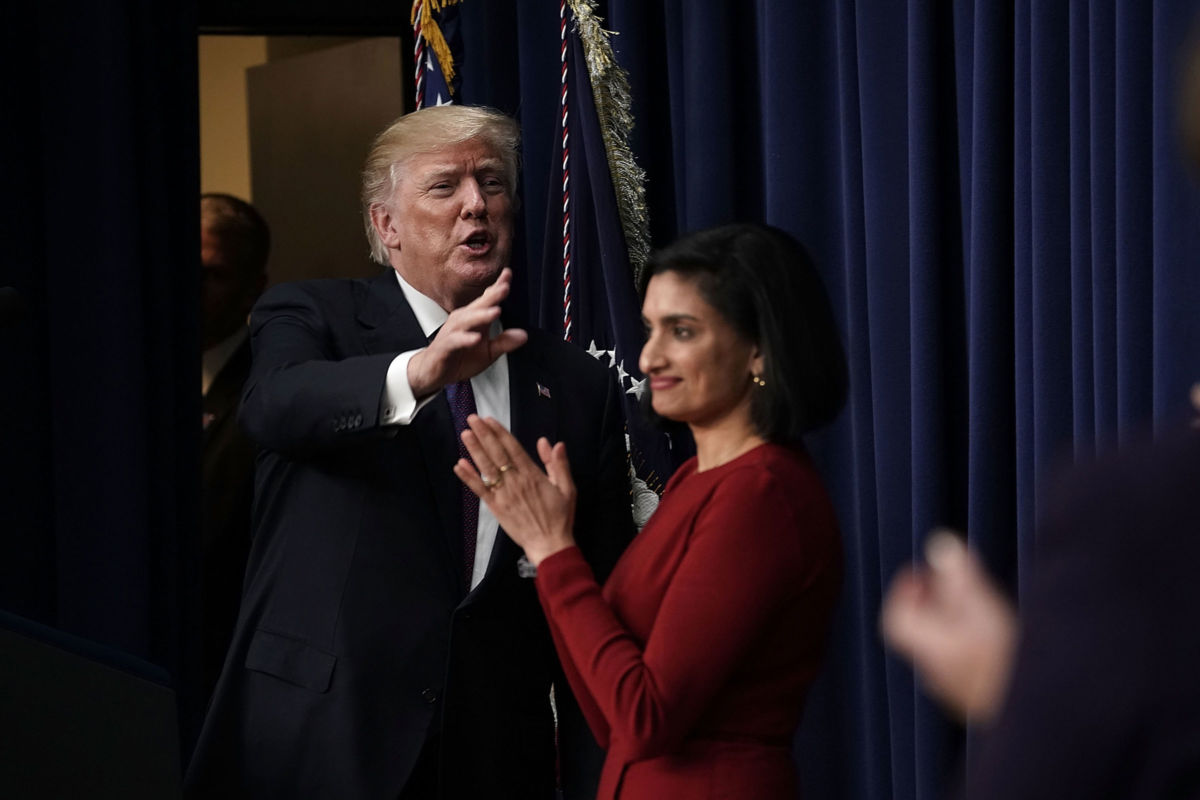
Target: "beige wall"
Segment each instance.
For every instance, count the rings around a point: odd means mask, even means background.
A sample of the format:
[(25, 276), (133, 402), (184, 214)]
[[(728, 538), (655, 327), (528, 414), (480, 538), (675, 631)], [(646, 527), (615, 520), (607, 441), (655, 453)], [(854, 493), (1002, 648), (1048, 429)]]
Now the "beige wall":
[(200, 35), (198, 39), (199, 69), (201, 176), (201, 192), (225, 192), (253, 202), (252, 191), (246, 80), (246, 69), (269, 62), (358, 41), (359, 37), (298, 36), (287, 37)]
[(360, 170), (374, 135), (403, 112), (406, 61), (399, 38), (199, 36), (201, 191), (229, 193), (253, 202), (271, 229), (271, 251), (267, 267), (271, 282), (317, 277), (372, 275), (379, 267), (370, 262), (359, 209)]
[(201, 184), (201, 192), (224, 192), (252, 201), (251, 190), (250, 155), (246, 94), (246, 69), (264, 63), (268, 60), (266, 36), (199, 36), (199, 48)]
[(403, 49), (399, 38), (366, 38), (278, 58), (268, 43), (269, 62), (246, 71), (250, 127), (251, 169), (254, 203), (271, 227), (273, 246), (267, 269), (271, 282), (328, 277), (358, 277), (375, 274), (380, 269), (369, 260), (360, 207), (361, 167), (375, 135), (404, 112)]

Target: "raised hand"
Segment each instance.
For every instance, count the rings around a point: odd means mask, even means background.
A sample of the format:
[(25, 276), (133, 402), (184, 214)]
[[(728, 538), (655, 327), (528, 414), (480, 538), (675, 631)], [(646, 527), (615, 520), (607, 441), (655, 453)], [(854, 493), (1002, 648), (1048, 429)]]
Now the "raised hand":
[(546, 468), (545, 473), (528, 456), (518, 441), (498, 421), (471, 415), (468, 419), (469, 429), (463, 431), (462, 439), (478, 470), (467, 459), (460, 459), (454, 467), (455, 474), (490, 508), (504, 530), (525, 552), (526, 558), (535, 565), (548, 556), (574, 544), (573, 531), (576, 491), (571, 475), (565, 445), (561, 442), (553, 446), (543, 437), (537, 443), (539, 456)]
[(1018, 626), (1015, 610), (959, 537), (946, 531), (936, 531), (926, 540), (926, 567), (903, 571), (896, 576), (883, 602), (880, 623), (885, 642), (911, 662), (928, 690), (958, 715), (975, 722), (988, 722), (997, 712), (1006, 690), (1016, 645)]
[(506, 329), (493, 339), (489, 338), (490, 325), (500, 316), (500, 304), (511, 291), (512, 269), (504, 268), (494, 282), (476, 300), (452, 312), (428, 347), (415, 354), (409, 361), (407, 375), (414, 396), (419, 398), (439, 390), (445, 385), (468, 379), (480, 373), (500, 356), (516, 349), (527, 341), (529, 335), (522, 329)]

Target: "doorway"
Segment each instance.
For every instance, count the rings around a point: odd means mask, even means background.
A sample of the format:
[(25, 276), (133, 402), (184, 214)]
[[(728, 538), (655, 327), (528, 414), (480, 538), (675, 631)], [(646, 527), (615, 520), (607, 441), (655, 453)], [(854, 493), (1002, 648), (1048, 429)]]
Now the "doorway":
[(372, 139), (388, 123), (405, 112), (411, 71), (401, 37), (203, 35), (199, 37), (201, 192), (225, 192), (252, 202), (272, 231), (268, 275), (269, 283), (323, 277), (363, 277), (379, 269), (370, 260), (359, 204), (361, 168)]

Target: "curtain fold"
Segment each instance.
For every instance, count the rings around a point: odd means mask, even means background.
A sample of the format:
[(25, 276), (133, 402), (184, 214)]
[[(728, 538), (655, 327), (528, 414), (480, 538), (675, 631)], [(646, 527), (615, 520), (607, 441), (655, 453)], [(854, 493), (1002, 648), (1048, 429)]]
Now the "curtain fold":
[[(902, 664), (883, 652), (876, 629), (879, 601), (896, 569), (915, 560), (930, 526), (958, 526), (1019, 601), (1037, 565), (1038, 496), (1053, 470), (1154, 430), (1169, 436), (1187, 412), (1187, 389), (1200, 375), (1200, 191), (1182, 160), (1174, 114), (1180, 51), (1198, 9), (1195, 0), (839, 1), (608, 0), (599, 10), (633, 89), (634, 152), (646, 171), (652, 235), (660, 246), (686, 231), (735, 219), (760, 219), (787, 229), (807, 243), (827, 283), (850, 359), (851, 394), (844, 414), (811, 441), (842, 521), (847, 571), (828, 666), (811, 695), (796, 752), (807, 797), (937, 799), (962, 747), (962, 731), (939, 715)], [(4, 482), (14, 500), (0, 509), (7, 540), (0, 591), (5, 607), (167, 665), (181, 685), (185, 727), (197, 719), (188, 645), (197, 626), (189, 566), (195, 554), (199, 399), (194, 390), (197, 325), (195, 4), (78, 0), (65, 15), (22, 3), (4, 7), (5, 107), (18, 111), (3, 132), (7, 258), (0, 266), (0, 286), (14, 286), (28, 308), (0, 326), (0, 365), (11, 380), (2, 396)], [(539, 0), (480, 0), (462, 5), (464, 101), (494, 105), (518, 116), (524, 132), (523, 210), (515, 297), (537, 303), (559, 86), (558, 6)]]
[(29, 302), (25, 315), (0, 331), (4, 376), (0, 464), (7, 499), (0, 508), (5, 580), (0, 582), (0, 602), (8, 610), (163, 666), (176, 681), (185, 751), (203, 710), (198, 659), (198, 605), (200, 400), (196, 378), (199, 352), (198, 127), (196, 103), (196, 25), (194, 4), (78, 1), (67, 12), (33, 4), (8, 4), (4, 11), (2, 61), (15, 103), (5, 104), (3, 239), (14, 257), (0, 259), (0, 286), (13, 286)]

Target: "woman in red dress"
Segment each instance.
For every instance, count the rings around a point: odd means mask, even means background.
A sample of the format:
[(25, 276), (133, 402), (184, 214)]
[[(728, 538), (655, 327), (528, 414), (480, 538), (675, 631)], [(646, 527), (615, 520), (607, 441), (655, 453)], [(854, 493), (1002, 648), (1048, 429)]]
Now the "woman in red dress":
[(654, 414), (689, 425), (698, 453), (673, 475), (652, 518), (601, 588), (571, 538), (575, 495), (564, 445), (538, 441), (544, 473), (496, 421), (472, 418), (463, 438), (475, 464), (460, 459), (454, 471), (490, 508), (536, 570), (536, 586), (568, 679), (598, 743), (608, 750), (597, 797), (654, 800), (681, 798), (796, 798), (798, 789), (790, 751), (806, 694), (820, 667), (841, 577), (841, 552), (836, 519), (822, 482), (801, 442), (802, 434), (833, 419), (845, 401), (846, 363), (825, 290), (803, 247), (783, 231), (760, 225), (732, 225), (692, 234), (651, 257), (642, 310), (648, 337), (640, 358)]

